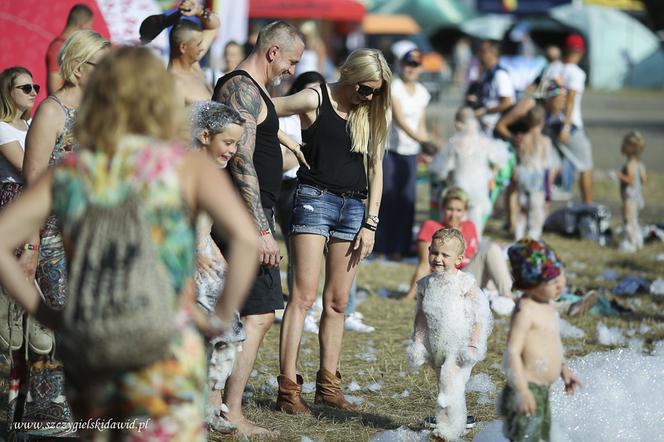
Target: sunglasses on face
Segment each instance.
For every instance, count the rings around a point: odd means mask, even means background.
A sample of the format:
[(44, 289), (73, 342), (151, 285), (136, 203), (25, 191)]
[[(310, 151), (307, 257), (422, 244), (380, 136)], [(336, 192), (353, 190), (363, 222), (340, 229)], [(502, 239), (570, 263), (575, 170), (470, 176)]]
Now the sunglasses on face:
[(17, 89), (21, 89), (24, 93), (28, 95), (34, 90), (35, 94), (39, 94), (40, 86), (37, 84), (26, 84), (22, 85), (16, 86)]
[(413, 61), (409, 61), (404, 63), (406, 66), (415, 68), (421, 66), (421, 64), (417, 62)]
[(370, 96), (371, 95), (376, 96), (381, 94), (382, 92), (381, 88), (375, 89), (372, 88), (366, 85), (359, 83), (358, 82), (358, 87), (357, 92), (365, 98)]

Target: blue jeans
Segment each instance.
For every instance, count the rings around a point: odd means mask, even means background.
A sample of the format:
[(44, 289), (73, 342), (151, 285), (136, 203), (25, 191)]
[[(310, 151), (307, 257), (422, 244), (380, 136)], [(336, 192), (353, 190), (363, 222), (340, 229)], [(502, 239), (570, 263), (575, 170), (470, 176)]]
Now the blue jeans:
[(364, 203), (359, 197), (338, 195), (327, 190), (314, 186), (300, 183), (297, 188), (294, 199), (290, 230), (290, 234), (314, 234), (323, 236), (327, 239), (336, 238), (345, 241), (353, 241), (360, 229), (364, 221), (365, 209)]

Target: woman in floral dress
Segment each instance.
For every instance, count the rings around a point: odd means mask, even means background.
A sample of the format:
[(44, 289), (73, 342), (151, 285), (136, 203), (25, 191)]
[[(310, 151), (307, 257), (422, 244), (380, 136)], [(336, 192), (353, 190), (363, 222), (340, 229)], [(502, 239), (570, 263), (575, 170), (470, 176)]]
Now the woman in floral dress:
[[(194, 321), (209, 334), (218, 334), (228, 327), (256, 272), (257, 243), (250, 218), (228, 178), (224, 177), (204, 154), (189, 152), (170, 142), (180, 130), (179, 108), (172, 81), (160, 61), (148, 49), (126, 47), (114, 51), (105, 57), (89, 80), (78, 117), (76, 137), (81, 146), (80, 153), (70, 155), (35, 183), (0, 220), (0, 283), (30, 313), (46, 324), (57, 327), (62, 315), (40, 299), (36, 290), (17, 274), (18, 265), (8, 257), (16, 239), (25, 237), (53, 211), (65, 244), (75, 246), (72, 234), (81, 222), (89, 203), (112, 207), (123, 203), (128, 198), (138, 196), (161, 262), (178, 296), (173, 301), (178, 307), (177, 332), (163, 358), (142, 368), (120, 371), (111, 376), (82, 379), (67, 377), (68, 393), (76, 418), (80, 420), (97, 419), (126, 423), (128, 427), (112, 434), (122, 440), (205, 441), (204, 404), (206, 365), (203, 338), (194, 326)], [(222, 296), (226, 301), (211, 321), (194, 314), (195, 220), (199, 211), (205, 211), (225, 233), (230, 246), (227, 255), (229, 266)], [(81, 432), (95, 440), (99, 435), (89, 429)]]

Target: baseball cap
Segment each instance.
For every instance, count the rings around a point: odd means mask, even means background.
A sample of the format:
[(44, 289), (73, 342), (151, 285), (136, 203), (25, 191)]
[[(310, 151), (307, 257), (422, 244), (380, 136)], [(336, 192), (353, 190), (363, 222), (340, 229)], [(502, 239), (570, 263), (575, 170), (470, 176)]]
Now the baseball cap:
[(512, 275), (514, 281), (513, 288), (522, 290), (532, 288), (557, 277), (561, 274), (563, 267), (562, 263), (556, 255), (552, 248), (543, 241), (526, 238), (518, 241), (508, 249), (508, 254), (510, 262)]
[(576, 34), (571, 34), (566, 38), (565, 43), (565, 49), (569, 51), (574, 51), (581, 52), (585, 51), (585, 44), (584, 40), (580, 35)]
[(420, 49), (411, 49), (402, 56), (402, 62), (407, 65), (414, 66), (418, 66), (422, 64), (422, 55)]

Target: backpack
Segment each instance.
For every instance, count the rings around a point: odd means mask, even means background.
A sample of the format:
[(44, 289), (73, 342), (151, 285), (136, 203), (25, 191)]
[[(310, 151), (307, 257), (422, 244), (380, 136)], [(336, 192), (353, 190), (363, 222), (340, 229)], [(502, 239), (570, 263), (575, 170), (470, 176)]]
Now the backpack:
[(576, 203), (569, 203), (567, 206), (557, 210), (546, 219), (543, 230), (573, 236), (577, 236), (581, 238), (597, 242), (602, 246), (606, 245), (611, 236), (610, 223), (611, 225), (611, 213), (608, 207), (601, 204), (593, 203), (588, 204)]
[(155, 244), (151, 236), (150, 227), (142, 212), (141, 201), (137, 196), (130, 196), (124, 202), (111, 207), (89, 204), (72, 236), (74, 248), (69, 264), (68, 299), (63, 310), (63, 327), (57, 334), (58, 349), (68, 372), (80, 375), (115, 373), (145, 366), (162, 358), (167, 354), (174, 331), (174, 289), (159, 260)]

